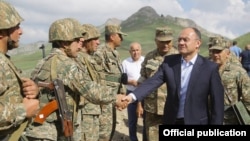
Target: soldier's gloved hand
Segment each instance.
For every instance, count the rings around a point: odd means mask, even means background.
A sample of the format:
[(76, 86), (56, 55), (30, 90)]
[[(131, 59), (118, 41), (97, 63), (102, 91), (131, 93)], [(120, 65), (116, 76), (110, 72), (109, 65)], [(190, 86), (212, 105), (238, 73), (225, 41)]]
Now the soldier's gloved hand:
[(22, 90), (25, 97), (31, 99), (37, 98), (37, 97), (39, 93), (39, 89), (36, 83), (32, 80), (28, 78), (22, 78)]

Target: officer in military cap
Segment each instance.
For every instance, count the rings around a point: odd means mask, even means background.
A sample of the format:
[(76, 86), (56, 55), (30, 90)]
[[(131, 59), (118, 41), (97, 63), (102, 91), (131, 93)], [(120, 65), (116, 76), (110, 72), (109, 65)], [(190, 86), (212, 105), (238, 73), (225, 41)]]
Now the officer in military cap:
[(213, 45), (220, 40), (221, 40), (225, 39), (221, 36), (210, 36), (209, 39), (208, 44), (207, 42), (209, 54), (208, 59), (212, 60), (211, 59), (211, 55), (212, 56), (211, 50), (209, 50), (212, 46)]
[[(226, 109), (236, 103), (241, 99), (246, 106), (248, 110), (249, 113), (250, 109), (250, 79), (248, 76), (247, 72), (240, 66), (236, 64), (229, 61), (230, 55), (230, 51), (225, 40), (221, 40), (212, 45), (212, 46), (209, 50), (211, 51), (212, 55), (212, 61), (213, 61), (219, 65), (219, 72), (221, 79), (223, 85), (225, 90), (224, 100), (225, 108)], [(232, 109), (229, 109), (224, 111), (224, 124), (228, 125), (229, 124), (239, 124), (237, 118)]]
[[(155, 33), (155, 40), (156, 48), (145, 55), (145, 58), (142, 64), (141, 69), (141, 75), (138, 81), (140, 83), (144, 82), (144, 81), (152, 76), (158, 69), (158, 68), (164, 59), (165, 56), (173, 54), (177, 54), (179, 53), (177, 49), (173, 47), (173, 33), (172, 29), (166, 26), (162, 27), (157, 27)], [(146, 135), (148, 140), (151, 141), (158, 141), (158, 125), (162, 124), (163, 112), (167, 91), (165, 83), (164, 85), (160, 86), (157, 90), (153, 92), (148, 96), (144, 99), (144, 107), (143, 105), (145, 116), (145, 121)], [(139, 101), (137, 106), (141, 107), (141, 103)]]
[(27, 78), (22, 78), (20, 73), (10, 59), (10, 56), (7, 55), (7, 52), (12, 49), (18, 48), (20, 36), (22, 35), (22, 29), (19, 27), (23, 19), (14, 8), (7, 2), (0, 0), (0, 18), (1, 16), (0, 25), (0, 116), (0, 140), (18, 140), (22, 134), (24, 129), (28, 123), (27, 121), (36, 114), (39, 108), (39, 101), (36, 99), (39, 93), (39, 90), (36, 84), (31, 80)]
[[(212, 54), (212, 53), (210, 49), (213, 45), (218, 44), (220, 42), (225, 42), (226, 47), (229, 48), (230, 48), (231, 44), (230, 46), (230, 42), (229, 40), (225, 40), (222, 36), (213, 36), (209, 37), (208, 47), (209, 53), (209, 55), (208, 59), (210, 59), (211, 61), (212, 57), (211, 58)], [(229, 56), (228, 61), (232, 63), (236, 64), (240, 66), (242, 66), (242, 65), (239, 60), (236, 56), (235, 54), (230, 51), (229, 54)]]
[[(125, 85), (122, 84), (121, 80), (122, 80), (121, 76), (123, 71), (121, 63), (121, 59), (119, 53), (116, 49), (116, 48), (120, 46), (123, 40), (123, 36), (126, 36), (127, 34), (122, 32), (120, 26), (118, 25), (106, 25), (105, 28), (105, 44), (104, 46), (100, 46), (97, 51), (94, 55), (95, 59), (96, 60), (98, 65), (95, 66), (95, 69), (103, 76), (101, 81), (105, 81), (106, 85), (112, 87), (115, 92), (119, 94), (121, 93), (125, 95), (126, 91)], [(116, 121), (116, 110), (114, 105), (110, 104), (108, 105), (103, 105), (101, 106), (100, 125), (100, 141), (107, 141), (111, 140), (115, 131)]]
[[(115, 101), (116, 94), (111, 89), (99, 84), (91, 79), (90, 75), (86, 66), (82, 67), (74, 60), (77, 56), (79, 51), (82, 46), (83, 36), (84, 31), (80, 22), (75, 19), (71, 18), (64, 18), (54, 21), (51, 25), (49, 31), (49, 42), (52, 43), (52, 48), (51, 53), (39, 62), (36, 67), (31, 76), (34, 80), (39, 81), (51, 82), (53, 80), (57, 78), (62, 80), (64, 85), (66, 96), (66, 100), (70, 111), (71, 111), (74, 123), (74, 128), (75, 130), (79, 106), (80, 96), (87, 100), (85, 102), (83, 105), (89, 102), (94, 103), (98, 105), (103, 104), (107, 104)], [(61, 129), (63, 129), (62, 125), (56, 114), (57, 112), (55, 111), (47, 117), (45, 122), (41, 125), (34, 122), (26, 129), (26, 135), (29, 140), (51, 140), (55, 141), (65, 139)], [(39, 98), (40, 99), (41, 107), (45, 105), (52, 100), (53, 96), (46, 88), (42, 88), (42, 92)]]

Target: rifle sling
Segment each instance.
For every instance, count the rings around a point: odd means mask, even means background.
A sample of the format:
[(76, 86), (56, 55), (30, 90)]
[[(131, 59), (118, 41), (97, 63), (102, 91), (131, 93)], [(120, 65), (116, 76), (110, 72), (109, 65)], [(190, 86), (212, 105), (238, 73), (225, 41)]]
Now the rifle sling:
[(29, 122), (29, 120), (25, 119), (25, 121), (20, 125), (18, 129), (13, 132), (10, 136), (9, 141), (19, 141), (19, 139), (21, 136), (23, 132), (27, 126)]

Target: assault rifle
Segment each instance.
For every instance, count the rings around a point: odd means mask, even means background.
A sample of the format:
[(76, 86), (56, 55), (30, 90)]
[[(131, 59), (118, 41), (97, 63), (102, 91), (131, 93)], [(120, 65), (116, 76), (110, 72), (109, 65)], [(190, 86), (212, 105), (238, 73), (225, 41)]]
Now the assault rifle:
[(70, 111), (66, 102), (66, 98), (63, 81), (59, 79), (55, 79), (52, 83), (40, 82), (39, 80), (38, 85), (38, 86), (47, 88), (53, 92), (55, 96), (55, 99), (50, 102), (41, 109), (37, 115), (34, 120), (35, 123), (43, 124), (47, 117), (56, 110), (58, 110), (58, 116), (60, 119), (60, 120), (62, 127), (62, 132), (67, 139), (69, 141), (73, 141), (73, 130), (72, 115)]

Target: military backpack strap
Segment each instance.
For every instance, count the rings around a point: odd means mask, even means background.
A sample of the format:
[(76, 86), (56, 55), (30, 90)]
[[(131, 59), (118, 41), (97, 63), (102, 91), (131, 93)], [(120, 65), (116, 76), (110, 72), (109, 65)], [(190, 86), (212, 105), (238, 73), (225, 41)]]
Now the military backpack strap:
[(93, 70), (90, 64), (89, 63), (89, 62), (85, 57), (83, 58), (85, 63), (87, 67), (87, 69), (91, 77), (92, 81), (98, 82), (97, 81), (97, 76), (95, 75)]
[(57, 78), (57, 74), (56, 70), (57, 64), (56, 59), (57, 61), (57, 55), (55, 55), (52, 57), (51, 66), (51, 80), (53, 80)]

